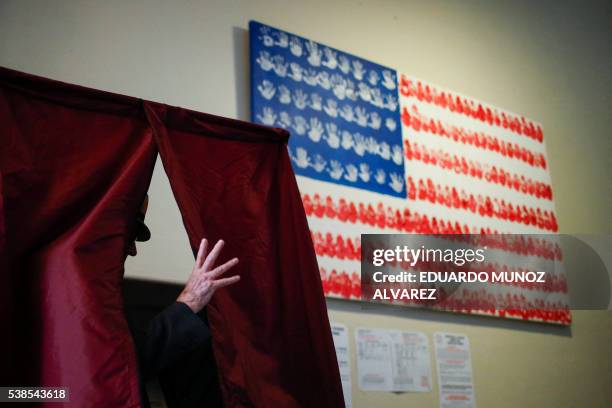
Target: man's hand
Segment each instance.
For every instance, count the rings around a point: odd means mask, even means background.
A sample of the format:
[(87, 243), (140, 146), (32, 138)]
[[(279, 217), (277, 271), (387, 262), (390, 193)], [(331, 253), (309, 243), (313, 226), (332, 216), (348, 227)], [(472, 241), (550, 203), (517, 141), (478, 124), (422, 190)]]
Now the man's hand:
[(185, 287), (177, 299), (178, 302), (185, 303), (195, 314), (203, 309), (209, 302), (215, 291), (220, 288), (233, 284), (239, 281), (240, 277), (237, 275), (226, 278), (218, 279), (221, 275), (230, 269), (238, 263), (238, 258), (234, 258), (222, 265), (214, 267), (215, 262), (219, 255), (224, 244), (223, 240), (219, 240), (211, 251), (207, 257), (207, 251), (208, 243), (206, 239), (202, 239), (197, 256), (195, 264), (190, 277)]

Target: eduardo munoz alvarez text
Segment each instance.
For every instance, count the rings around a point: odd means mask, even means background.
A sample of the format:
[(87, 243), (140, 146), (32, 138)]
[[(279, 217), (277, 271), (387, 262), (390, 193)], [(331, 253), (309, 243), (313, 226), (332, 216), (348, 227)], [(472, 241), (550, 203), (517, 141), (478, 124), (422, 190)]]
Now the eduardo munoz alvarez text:
[[(380, 271), (372, 273), (372, 279), (375, 284), (410, 284), (461, 283), (513, 283), (517, 282), (540, 283), (545, 283), (545, 271), (528, 271), (512, 272), (504, 271), (494, 272), (457, 271), (437, 272), (430, 271), (414, 272), (401, 271), (395, 274), (386, 274)], [(473, 262), (483, 262), (485, 258), (484, 253), (486, 247), (474, 250), (470, 249), (427, 249), (423, 246), (417, 249), (398, 246), (394, 249), (374, 249), (372, 264), (378, 267), (382, 266), (387, 262), (407, 263), (413, 267), (419, 262), (451, 262), (457, 266), (461, 266)], [(375, 290), (371, 300), (437, 300), (437, 288), (400, 288), (382, 287)]]

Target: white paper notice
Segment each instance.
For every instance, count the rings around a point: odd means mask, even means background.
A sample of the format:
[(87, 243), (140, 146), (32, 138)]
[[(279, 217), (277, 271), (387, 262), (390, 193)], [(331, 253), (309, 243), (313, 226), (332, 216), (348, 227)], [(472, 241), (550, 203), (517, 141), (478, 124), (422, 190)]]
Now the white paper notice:
[(440, 399), (440, 408), (475, 408), (475, 401), (469, 340), (466, 335), (458, 334), (438, 332), (434, 334), (434, 341), (437, 365)]
[(352, 401), (350, 359), (348, 339), (348, 329), (344, 325), (332, 323), (331, 327), (339, 368), (345, 403), (346, 408), (352, 408)]
[(428, 339), (424, 333), (416, 332), (394, 331), (390, 332), (392, 348), (392, 371), (393, 391), (431, 392), (431, 380), (430, 357)]
[(356, 330), (358, 381), (360, 388), (367, 391), (426, 392), (431, 390), (431, 379), (430, 358), (428, 340), (425, 334), (418, 332), (409, 332), (394, 330), (360, 328)]

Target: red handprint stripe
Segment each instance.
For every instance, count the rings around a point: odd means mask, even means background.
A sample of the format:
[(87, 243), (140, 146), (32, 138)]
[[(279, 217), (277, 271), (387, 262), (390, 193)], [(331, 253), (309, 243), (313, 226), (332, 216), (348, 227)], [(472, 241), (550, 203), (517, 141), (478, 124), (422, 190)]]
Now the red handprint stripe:
[(435, 86), (428, 84), (424, 84), (419, 80), (414, 81), (406, 76), (402, 75), (400, 79), (399, 91), (402, 96), (409, 98), (415, 98), (422, 102), (434, 105), (488, 124), (494, 126), (508, 130), (518, 135), (522, 135), (539, 142), (543, 142), (543, 132), (541, 126), (523, 117), (502, 112), (466, 97), (461, 97), (451, 92), (438, 90)]
[(421, 131), (449, 139), (462, 144), (497, 153), (502, 156), (521, 161), (533, 167), (547, 169), (547, 162), (544, 154), (535, 152), (516, 143), (512, 143), (501, 140), (497, 137), (480, 132), (467, 129), (458, 126), (446, 124), (437, 119), (430, 118), (418, 112), (418, 108), (413, 104), (410, 110), (406, 107), (402, 108), (401, 119), (403, 124), (417, 132)]
[(501, 167), (491, 166), (475, 160), (469, 160), (464, 157), (449, 153), (441, 149), (430, 149), (426, 146), (418, 143), (412, 143), (408, 140), (404, 140), (405, 152), (405, 159), (418, 161), (441, 168), (441, 169), (460, 174), (476, 179), (499, 185), (509, 189), (539, 198), (552, 201), (552, 188), (550, 184), (538, 181), (528, 177), (507, 171)]
[(345, 223), (358, 224), (394, 231), (409, 233), (436, 234), (462, 234), (466, 236), (470, 234), (480, 234), (478, 245), (526, 255), (532, 255), (552, 260), (562, 260), (561, 250), (558, 244), (530, 236), (505, 234), (489, 229), (470, 227), (457, 221), (438, 219), (405, 208), (401, 211), (379, 203), (375, 207), (371, 204), (353, 202), (342, 198), (337, 202), (330, 196), (326, 196), (322, 199), (317, 193), (311, 198), (309, 194), (303, 194), (302, 198), (306, 214), (310, 217), (333, 219)]
[(409, 200), (427, 201), (433, 204), (437, 204), (452, 208), (465, 210), (485, 217), (495, 218), (510, 222), (533, 226), (545, 231), (558, 232), (557, 220), (553, 211), (521, 205), (515, 205), (502, 199), (479, 194), (475, 196), (471, 193), (467, 194), (464, 190), (458, 191), (454, 186), (442, 185), (429, 178), (414, 180), (409, 176), (407, 180), (407, 194)]
[(332, 295), (339, 296), (345, 299), (361, 299), (361, 282), (360, 275), (354, 271), (350, 275), (345, 271), (337, 271), (335, 268), (330, 271), (323, 267), (320, 267), (320, 274), (324, 292), (327, 295)]

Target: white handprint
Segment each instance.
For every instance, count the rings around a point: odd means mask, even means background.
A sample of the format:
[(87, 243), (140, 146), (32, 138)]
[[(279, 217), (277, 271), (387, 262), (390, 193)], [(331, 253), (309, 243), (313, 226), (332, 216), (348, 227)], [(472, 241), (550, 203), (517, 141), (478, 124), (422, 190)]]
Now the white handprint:
[(372, 88), (371, 91), (371, 103), (375, 106), (379, 108), (383, 108), (384, 106), (383, 96), (381, 90), (377, 88)]
[(403, 149), (398, 145), (394, 145), (393, 148), (393, 162), (398, 165), (402, 164), (403, 160)]
[(339, 147), (340, 143), (340, 139), (338, 135), (338, 128), (336, 124), (332, 123), (328, 123), (326, 124), (327, 136), (323, 139), (325, 139), (330, 147), (336, 149)]
[(323, 51), (324, 51), (325, 56), (326, 60), (321, 64), (323, 65), (330, 69), (334, 69), (336, 68), (338, 63), (336, 57), (337, 53), (326, 46)]
[(320, 154), (316, 154), (314, 158), (314, 163), (311, 165), (314, 169), (316, 171), (319, 173), (323, 171), (324, 170), (326, 166), (326, 162)]
[(311, 93), (311, 99), (310, 106), (313, 110), (320, 111), (322, 110), (322, 98), (319, 94), (315, 93)]
[(276, 74), (280, 77), (285, 77), (287, 72), (288, 63), (285, 63), (284, 59), (281, 55), (277, 55), (273, 57), (274, 66), (274, 70)]
[(339, 110), (339, 115), (345, 120), (348, 122), (352, 121), (354, 117), (353, 109), (351, 105), (347, 104), (346, 103), (340, 111)]
[(323, 89), (328, 90), (331, 88), (330, 76), (329, 73), (325, 72), (326, 71), (321, 71), (317, 76), (317, 81), (318, 83)]
[(364, 107), (358, 107), (354, 109), (354, 111), (356, 118), (356, 122), (359, 126), (366, 127), (368, 123), (368, 116), (369, 116)]
[(264, 46), (269, 47), (273, 46), (274, 45), (274, 41), (271, 35), (270, 34), (271, 29), (268, 27), (263, 26), (261, 27), (260, 28), (260, 34), (261, 32), (260, 40), (261, 38), (264, 45)]
[(314, 66), (316, 67), (321, 65), (321, 61), (322, 51), (318, 48), (318, 44), (314, 42), (310, 40), (306, 42), (306, 47), (309, 53), (309, 55), (307, 59), (310, 65)]
[(402, 178), (399, 174), (395, 173), (392, 173), (388, 176), (390, 176), (391, 180), (389, 183), (389, 185), (395, 192), (399, 193), (403, 190), (404, 182)]
[(309, 95), (305, 93), (300, 89), (296, 89), (298, 90), (294, 91), (292, 99), (293, 99), (294, 104), (298, 109), (302, 110), (306, 108), (309, 96)]
[(310, 166), (310, 159), (307, 152), (304, 148), (298, 147), (296, 150), (296, 156), (291, 158), (293, 159), (293, 160), (299, 168), (306, 168)]
[(385, 125), (391, 132), (395, 131), (395, 130), (397, 126), (396, 121), (392, 118), (390, 117), (385, 120)]
[(354, 78), (359, 81), (361, 81), (362, 80), (365, 73), (365, 70), (362, 63), (358, 60), (354, 60), (352, 63), (353, 73)]
[(256, 58), (256, 61), (259, 65), (262, 70), (267, 71), (268, 71), (274, 68), (274, 66), (270, 53), (267, 51), (260, 51), (259, 55), (260, 56)]
[(273, 98), (275, 94), (276, 90), (275, 86), (274, 85), (271, 81), (267, 80), (263, 80), (261, 84), (259, 84), (257, 88), (262, 96), (266, 99), (269, 100)]
[(349, 73), (351, 68), (349, 59), (344, 55), (340, 55), (338, 59), (339, 63), (339, 68), (341, 72), (345, 75)]
[(295, 116), (293, 120), (293, 128), (299, 136), (300, 135), (304, 135), (308, 129), (308, 124), (305, 118), (301, 116)]
[(369, 87), (366, 83), (362, 82), (361, 81), (358, 85), (359, 92), (359, 96), (363, 101), (368, 102), (371, 100), (371, 91)]
[(302, 79), (303, 68), (297, 63), (296, 62), (292, 62), (289, 67), (290, 67), (290, 72), (288, 75), (288, 77), (297, 82), (301, 81)]
[(379, 150), (378, 154), (385, 160), (389, 160), (391, 157), (391, 150), (389, 144), (385, 142), (381, 142), (379, 146)]
[(324, 106), (324, 110), (329, 116), (334, 118), (337, 117), (338, 113), (337, 108), (337, 102), (333, 99), (329, 99), (329, 97), (326, 101), (326, 105)]
[(365, 142), (366, 144), (366, 149), (368, 153), (373, 154), (377, 154), (379, 150), (378, 144), (375, 138), (371, 137), (368, 137)]
[(263, 115), (259, 114), (257, 116), (258, 120), (262, 123), (269, 126), (273, 126), (276, 121), (277, 116), (274, 112), (272, 108), (268, 107), (264, 107), (262, 111)]
[(398, 104), (397, 98), (394, 95), (390, 94), (389, 95), (385, 95), (384, 100), (385, 100), (384, 104), (388, 110), (392, 111), (393, 112), (397, 110)]
[(341, 163), (333, 159), (330, 163), (331, 170), (328, 170), (331, 178), (337, 180), (341, 178), (344, 171), (342, 167)]
[(373, 70), (370, 70), (369, 73), (368, 77), (368, 81), (371, 85), (376, 86), (380, 78), (380, 76), (377, 71)]
[(342, 76), (338, 74), (335, 74), (331, 76), (331, 84), (334, 95), (340, 100), (344, 99), (346, 95), (346, 81)]
[(359, 176), (363, 182), (369, 182), (372, 173), (371, 173), (369, 165), (366, 163), (361, 163), (360, 165), (360, 169)]
[(291, 127), (291, 118), (289, 114), (285, 111), (281, 111), (279, 115), (279, 123), (280, 127), (282, 127), (286, 129)]
[(356, 92), (356, 90), (354, 82), (350, 80), (347, 80), (346, 85), (346, 97), (352, 101), (356, 101), (358, 97), (358, 92)]
[(312, 117), (310, 120), (310, 130), (308, 134), (309, 138), (314, 142), (319, 142), (321, 138), (324, 133), (323, 125), (321, 123), (316, 117)]
[(376, 112), (372, 112), (370, 115), (370, 121), (368, 125), (373, 129), (377, 130), (380, 128), (382, 120), (381, 116)]
[(302, 55), (302, 43), (300, 39), (296, 37), (292, 36), (290, 40), (290, 42), (289, 47), (292, 54), (297, 57), (301, 57)]
[(349, 150), (352, 148), (353, 144), (353, 140), (352, 136), (349, 131), (344, 130), (342, 133), (342, 140), (341, 144), (344, 150)]
[(346, 174), (344, 178), (349, 181), (353, 182), (357, 181), (358, 175), (358, 169), (354, 165), (350, 164), (346, 166)]
[(275, 43), (278, 46), (283, 48), (287, 48), (289, 43), (289, 38), (287, 34), (283, 32), (276, 32), (277, 39)]
[(390, 90), (392, 90), (396, 88), (396, 80), (395, 76), (392, 72), (388, 70), (384, 70), (382, 73), (383, 77), (382, 85), (386, 88)]
[(353, 134), (353, 148), (356, 154), (362, 157), (365, 153), (366, 149), (365, 137), (358, 133)]
[(313, 86), (317, 85), (318, 82), (317, 77), (317, 73), (314, 69), (310, 68), (303, 70), (303, 76), (304, 82), (308, 84), (309, 85)]
[(383, 184), (385, 183), (386, 175), (384, 170), (382, 169), (378, 169), (375, 178), (378, 184)]
[(285, 104), (290, 104), (291, 102), (291, 96), (289, 88), (288, 88), (284, 85), (280, 85), (278, 89), (279, 93), (279, 94), (278, 98), (280, 103)]

